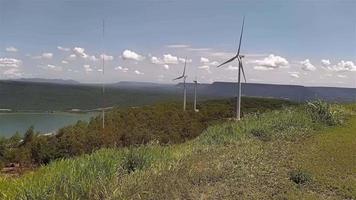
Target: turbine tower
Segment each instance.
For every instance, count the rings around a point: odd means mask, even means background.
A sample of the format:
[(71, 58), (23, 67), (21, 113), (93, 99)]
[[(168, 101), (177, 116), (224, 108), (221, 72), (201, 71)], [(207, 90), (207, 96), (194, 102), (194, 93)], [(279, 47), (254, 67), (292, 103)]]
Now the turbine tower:
[(199, 110), (197, 108), (197, 86), (198, 84), (197, 77), (195, 77), (194, 84), (194, 110), (195, 112), (199, 112)]
[(175, 80), (183, 79), (184, 90), (183, 93), (183, 109), (185, 112), (186, 108), (186, 81), (187, 75), (185, 75), (186, 68), (186, 64), (187, 58), (185, 58), (184, 70), (183, 71), (182, 75), (174, 79), (173, 78), (173, 82)]
[(244, 27), (245, 16), (244, 18), (243, 16), (243, 21), (241, 31), (239, 42), (238, 50), (236, 55), (230, 59), (226, 61), (218, 66), (216, 67), (220, 67), (237, 59), (238, 61), (238, 88), (236, 101), (236, 120), (240, 120), (241, 116), (241, 74), (242, 72), (245, 81), (246, 83), (246, 78), (243, 66), (242, 59), (245, 56), (241, 55), (240, 56), (241, 45)]
[[(104, 80), (105, 64), (105, 53), (103, 53), (102, 58), (102, 88), (103, 105), (102, 106), (102, 129), (105, 129), (105, 85)], [(105, 30), (105, 20), (103, 20), (102, 23), (102, 30), (103, 42), (104, 44)]]

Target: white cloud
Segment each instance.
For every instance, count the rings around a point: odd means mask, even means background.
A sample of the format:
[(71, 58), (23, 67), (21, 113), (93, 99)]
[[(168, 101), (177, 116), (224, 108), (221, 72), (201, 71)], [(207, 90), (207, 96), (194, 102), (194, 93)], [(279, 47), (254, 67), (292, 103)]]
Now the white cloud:
[(61, 46), (57, 46), (57, 48), (58, 50), (67, 52), (70, 51), (70, 48), (66, 48)]
[(210, 48), (189, 48), (186, 50), (191, 51), (209, 51), (212, 49)]
[(236, 65), (235, 67), (231, 65), (230, 65), (225, 69), (227, 70), (234, 71), (239, 69)]
[(49, 64), (48, 63), (47, 67), (44, 68), (46, 69), (50, 69), (56, 71), (62, 71), (62, 67), (61, 66), (57, 66)]
[(64, 64), (68, 64), (68, 61), (64, 60), (62, 60), (61, 63)]
[(77, 56), (74, 54), (70, 54), (72, 55), (69, 55), (68, 59), (71, 60), (75, 60)]
[(124, 72), (126, 72), (130, 69), (123, 67), (119, 66), (114, 68), (116, 70), (120, 70)]
[(168, 48), (188, 48), (189, 46), (190, 45), (182, 44), (173, 44), (171, 45), (167, 45)]
[(164, 63), (169, 64), (178, 64), (178, 57), (174, 56), (170, 54), (165, 54), (164, 56), (163, 54), (163, 59)]
[(290, 74), (291, 77), (295, 78), (299, 78), (299, 75), (297, 74)]
[(23, 75), (18, 68), (11, 68), (6, 70), (3, 72), (3, 74), (4, 76), (10, 78), (17, 78), (22, 76)]
[(166, 70), (169, 70), (169, 65), (165, 64), (164, 67)]
[(309, 59), (307, 59), (305, 60), (300, 62), (301, 66), (302, 64), (302, 69), (305, 71), (315, 71), (316, 69), (317, 68), (313, 65), (311, 63)]
[(192, 59), (187, 59), (187, 60), (184, 58), (178, 58), (179, 62), (183, 63), (188, 62), (186, 63), (191, 63), (192, 61)]
[(323, 59), (322, 58), (321, 63), (323, 67), (327, 67), (331, 65), (331, 64), (330, 60), (326, 59)]
[(85, 49), (80, 47), (74, 47), (73, 50), (74, 54), (80, 57), (84, 58), (88, 58), (88, 56), (85, 52)]
[(212, 65), (217, 65), (220, 64), (216, 61), (213, 61), (209, 64)]
[(137, 70), (135, 70), (134, 73), (138, 75), (142, 75), (145, 74)]
[(341, 60), (338, 64), (331, 66), (332, 65), (326, 66), (324, 66), (324, 68), (330, 71), (334, 71), (338, 72), (343, 71), (356, 71), (356, 65), (351, 61), (347, 61)]
[(160, 59), (154, 56), (152, 56), (150, 60), (152, 64), (164, 64), (164, 62)]
[(5, 49), (7, 52), (18, 52), (18, 49), (12, 46), (8, 47)]
[(346, 75), (342, 75), (340, 74), (336, 76), (339, 78), (347, 78), (347, 76)]
[(89, 66), (91, 65), (83, 65), (85, 71), (87, 72), (91, 72), (94, 70)]
[(268, 56), (261, 60), (256, 60), (251, 62), (256, 64), (258, 65), (254, 68), (261, 69), (266, 68), (271, 69), (284, 68), (288, 67), (289, 63), (285, 58), (278, 56), (276, 56), (272, 54), (271, 54)]
[(255, 66), (254, 69), (260, 71), (266, 71), (273, 70), (273, 68), (266, 67), (262, 66)]
[(96, 62), (97, 61), (100, 59), (93, 55), (91, 56), (89, 56), (89, 60), (92, 61)]
[(114, 57), (109, 55), (103, 54), (101, 54), (100, 57), (102, 59), (104, 59), (104, 61), (111, 61), (115, 58)]
[(200, 60), (201, 63), (209, 63), (209, 59), (204, 57), (201, 57)]
[(43, 53), (41, 56), (41, 58), (48, 59), (52, 59), (53, 57), (53, 53)]
[(122, 58), (125, 59), (139, 61), (144, 59), (144, 56), (141, 55), (137, 53), (130, 50), (124, 50), (122, 54)]
[(17, 59), (11, 58), (0, 58), (0, 67), (7, 67), (16, 68), (20, 66), (22, 62), (22, 61)]
[(197, 68), (202, 69), (209, 70), (211, 68), (207, 65), (202, 65), (204, 66), (200, 66)]

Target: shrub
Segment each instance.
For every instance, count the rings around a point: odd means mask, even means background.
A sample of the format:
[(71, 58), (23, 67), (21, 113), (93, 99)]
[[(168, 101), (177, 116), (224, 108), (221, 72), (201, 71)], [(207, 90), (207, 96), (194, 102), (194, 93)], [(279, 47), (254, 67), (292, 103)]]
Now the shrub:
[(150, 155), (145, 153), (144, 151), (140, 151), (140, 150), (136, 148), (133, 148), (129, 149), (127, 154), (124, 157), (124, 159), (121, 165), (122, 169), (124, 169), (127, 173), (131, 173), (137, 171), (135, 170), (140, 170), (149, 165), (151, 161), (150, 156)]
[(271, 134), (266, 130), (262, 128), (254, 128), (250, 130), (250, 134), (258, 139), (262, 140), (263, 141), (267, 141), (271, 140)]
[(289, 176), (290, 180), (299, 185), (303, 185), (308, 183), (311, 182), (312, 179), (310, 173), (309, 173), (305, 171), (300, 170), (296, 170), (291, 172), (290, 172)]
[(335, 125), (340, 123), (340, 118), (337, 111), (333, 110), (330, 104), (326, 102), (319, 100), (315, 100), (317, 101), (309, 102), (308, 101), (307, 107), (307, 111), (310, 115), (313, 121), (316, 122), (320, 122), (326, 124), (330, 126)]

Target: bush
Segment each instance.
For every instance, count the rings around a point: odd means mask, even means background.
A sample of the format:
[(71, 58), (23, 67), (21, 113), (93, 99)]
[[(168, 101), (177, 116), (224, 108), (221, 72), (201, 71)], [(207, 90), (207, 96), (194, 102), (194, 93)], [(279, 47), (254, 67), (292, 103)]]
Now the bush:
[(150, 156), (151, 155), (147, 154), (143, 151), (139, 151), (139, 149), (135, 148), (131, 148), (125, 156), (121, 166), (127, 173), (131, 173), (137, 171), (135, 170), (140, 170), (149, 165), (151, 161)]
[(270, 133), (266, 130), (262, 128), (254, 128), (250, 130), (250, 134), (255, 137), (263, 141), (267, 141), (271, 140), (271, 133)]
[(340, 118), (337, 111), (333, 110), (330, 104), (326, 102), (320, 100), (316, 100), (318, 101), (308, 102), (307, 107), (307, 111), (310, 115), (311, 116), (313, 121), (316, 122), (320, 122), (330, 126), (339, 124), (340, 122)]
[(295, 183), (299, 185), (303, 185), (308, 183), (311, 182), (312, 179), (310, 173), (309, 173), (305, 171), (300, 170), (296, 170), (291, 172), (290, 172), (289, 176), (291, 181), (292, 180)]

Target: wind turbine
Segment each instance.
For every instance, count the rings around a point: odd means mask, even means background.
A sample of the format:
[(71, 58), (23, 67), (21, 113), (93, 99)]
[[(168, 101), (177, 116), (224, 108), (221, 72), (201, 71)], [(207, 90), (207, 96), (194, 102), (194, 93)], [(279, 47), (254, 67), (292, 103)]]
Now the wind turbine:
[(242, 58), (244, 58), (244, 56), (240, 54), (241, 45), (244, 27), (245, 16), (244, 18), (243, 16), (243, 21), (241, 31), (239, 42), (238, 50), (236, 55), (230, 59), (226, 61), (218, 66), (216, 67), (220, 67), (237, 59), (238, 61), (238, 89), (237, 93), (236, 112), (236, 120), (240, 120), (241, 116), (241, 71), (242, 73), (245, 81), (246, 83), (246, 78), (242, 62)]
[(175, 80), (183, 79), (184, 90), (183, 94), (184, 92), (183, 96), (184, 95), (183, 109), (185, 112), (186, 108), (186, 81), (187, 75), (185, 75), (186, 67), (187, 58), (185, 58), (184, 70), (183, 71), (182, 75), (174, 79), (173, 78), (173, 82)]
[[(103, 52), (102, 59), (102, 79), (103, 77), (102, 84), (102, 95), (103, 99), (102, 112), (102, 129), (105, 129), (105, 85), (104, 81), (105, 67), (105, 56), (103, 55), (105, 55)], [(102, 30), (103, 42), (105, 38), (105, 21), (103, 18), (102, 25)]]
[(197, 87), (198, 83), (197, 78), (196, 76), (194, 82), (193, 80), (194, 84), (194, 110), (195, 112), (199, 112), (199, 110), (197, 108)]

